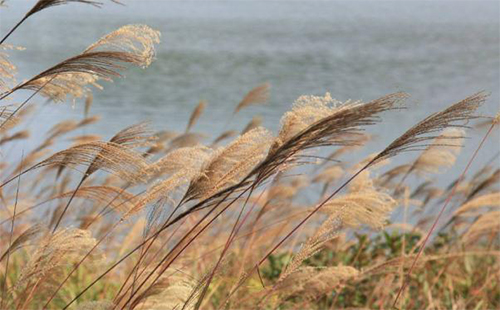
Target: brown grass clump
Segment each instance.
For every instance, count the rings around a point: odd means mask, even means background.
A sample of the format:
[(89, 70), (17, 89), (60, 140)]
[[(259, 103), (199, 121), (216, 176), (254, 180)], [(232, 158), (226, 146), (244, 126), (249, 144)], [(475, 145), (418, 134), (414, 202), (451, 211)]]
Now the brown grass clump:
[[(330, 96), (300, 96), (282, 118), (280, 130), (275, 134), (262, 127), (262, 116), (253, 116), (242, 131), (224, 127), (223, 132), (215, 136), (192, 130), (208, 106), (202, 100), (193, 110), (185, 127), (175, 132), (163, 130), (152, 131), (147, 123), (129, 125), (106, 141), (91, 132), (91, 125), (101, 120), (90, 111), (93, 100), (90, 85), (120, 76), (119, 71), (132, 64), (144, 68), (152, 63), (161, 34), (145, 25), (128, 25), (108, 34), (80, 53), (13, 87), (15, 66), (8, 61), (7, 51), (15, 52), (2, 43), (0, 53), (0, 101), (5, 102), (10, 94), (22, 89), (33, 90), (32, 95), (16, 107), (5, 103), (0, 110), (0, 145), (2, 149), (0, 199), (0, 309), (332, 309), (389, 309), (399, 297), (401, 309), (490, 309), (499, 307), (499, 200), (500, 171), (493, 157), (472, 173), (468, 172), (472, 158), (460, 178), (448, 180), (445, 171), (456, 167), (460, 148), (469, 146), (464, 139), (468, 125), (475, 128), (476, 111), (487, 97), (480, 92), (425, 118), (375, 154), (354, 161), (351, 153), (364, 154), (364, 147), (375, 138), (366, 128), (381, 122), (385, 112), (399, 113), (408, 94), (394, 93), (365, 103), (358, 101), (339, 102)], [(80, 120), (61, 120), (20, 155), (15, 147), (31, 139), (27, 116), (37, 117), (36, 105), (27, 105), (37, 93), (53, 101), (86, 100)], [(270, 85), (266, 83), (251, 90), (235, 108), (232, 116), (250, 106), (268, 101)], [(38, 1), (25, 18), (50, 7), (74, 2), (100, 6), (99, 1)], [(446, 223), (435, 222), (434, 211), (443, 201), (451, 207)], [(488, 118), (488, 129), (474, 156), (498, 122), (498, 116)], [(398, 155), (397, 166), (388, 161)], [(408, 151), (418, 152), (413, 158)]]

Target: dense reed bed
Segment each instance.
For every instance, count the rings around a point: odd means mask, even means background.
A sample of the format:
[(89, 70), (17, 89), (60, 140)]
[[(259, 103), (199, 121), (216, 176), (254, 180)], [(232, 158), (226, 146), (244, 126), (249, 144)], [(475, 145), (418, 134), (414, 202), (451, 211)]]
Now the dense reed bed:
[[(498, 128), (499, 116), (478, 116), (477, 109), (488, 99), (485, 93), (474, 94), (410, 127), (391, 143), (359, 162), (348, 155), (373, 140), (369, 126), (384, 126), (383, 118), (386, 113), (402, 113), (408, 94), (395, 93), (367, 102), (340, 102), (329, 96), (301, 96), (282, 117), (279, 132), (273, 133), (261, 126), (262, 118), (256, 115), (241, 133), (230, 129), (213, 138), (196, 131), (196, 123), (211, 105), (203, 101), (193, 108), (192, 115), (178, 132), (154, 131), (146, 123), (134, 124), (105, 139), (79, 130), (100, 120), (91, 112), (93, 90), (101, 90), (103, 81), (120, 78), (120, 72), (131, 66), (147, 67), (154, 59), (154, 45), (160, 42), (160, 33), (145, 25), (127, 25), (105, 36), (81, 52), (20, 83), (15, 83), (15, 67), (7, 57), (18, 48), (5, 43), (25, 19), (50, 7), (75, 2), (99, 6), (99, 1), (68, 1), (40, 0), (3, 39), (0, 52), (0, 145), (2, 149), (0, 192), (0, 309), (333, 309), (346, 308), (379, 309), (491, 309), (500, 307), (499, 181), (498, 154), (475, 154), (468, 162), (479, 161), (483, 165), (477, 172), (454, 164), (465, 141), (480, 152), (490, 133)], [(83, 111), (81, 119), (62, 120), (47, 133), (44, 141), (33, 141), (34, 149), (10, 157), (7, 151), (23, 140), (30, 139), (29, 130), (19, 128), (38, 112), (31, 100), (35, 94), (55, 102), (73, 101)], [(233, 114), (244, 113), (248, 106), (266, 103), (271, 87), (266, 83), (252, 89), (235, 107)], [(464, 140), (471, 129), (483, 133), (483, 141)], [(460, 178), (448, 181), (443, 173), (452, 169), (463, 172)], [(27, 95), (25, 102), (11, 104), (12, 93)], [(398, 221), (391, 220), (392, 213), (404, 214)], [(395, 156), (401, 164), (390, 163)]]

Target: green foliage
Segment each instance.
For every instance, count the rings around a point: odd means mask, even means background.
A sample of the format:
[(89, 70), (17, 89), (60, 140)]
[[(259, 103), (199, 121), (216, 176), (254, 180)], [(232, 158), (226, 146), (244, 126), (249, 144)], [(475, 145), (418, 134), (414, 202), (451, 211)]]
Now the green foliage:
[[(426, 250), (426, 255), (435, 259), (426, 261), (424, 267), (415, 272), (411, 279), (409, 292), (405, 301), (405, 305), (411, 305), (410, 309), (418, 309), (428, 306), (426, 297), (421, 293), (431, 291), (440, 298), (443, 306), (451, 309), (456, 300), (469, 296), (471, 309), (484, 309), (484, 300), (474, 298), (480, 285), (485, 283), (478, 279), (492, 278), (487, 294), (490, 298), (491, 306), (500, 307), (500, 282), (498, 277), (491, 277), (492, 267), (499, 263), (498, 257), (490, 256), (471, 255), (462, 257), (446, 257), (446, 250), (455, 239), (453, 232), (441, 232), (434, 238), (432, 243)], [(374, 236), (357, 232), (354, 236), (355, 240), (347, 249), (337, 250), (333, 241), (331, 247), (327, 247), (304, 262), (304, 266), (321, 267), (344, 265), (353, 266), (362, 271), (372, 267), (375, 261), (387, 261), (401, 257), (404, 245), (405, 256), (418, 251), (417, 243), (421, 240), (422, 235), (418, 233), (404, 233), (384, 231)], [(315, 303), (319, 309), (328, 307), (341, 308), (363, 307), (378, 308), (377, 299), (373, 294), (376, 287), (387, 280), (387, 274), (377, 274), (358, 280), (348, 281), (336, 291), (332, 291), (330, 295), (325, 295)], [(290, 259), (289, 255), (281, 253), (269, 256), (267, 265), (262, 270), (262, 275), (266, 281), (274, 283)], [(446, 275), (452, 270), (462, 276), (453, 279), (453, 290), (450, 291), (450, 277)], [(401, 281), (400, 273), (396, 270), (394, 273), (393, 284)], [(393, 297), (386, 299), (392, 302)]]

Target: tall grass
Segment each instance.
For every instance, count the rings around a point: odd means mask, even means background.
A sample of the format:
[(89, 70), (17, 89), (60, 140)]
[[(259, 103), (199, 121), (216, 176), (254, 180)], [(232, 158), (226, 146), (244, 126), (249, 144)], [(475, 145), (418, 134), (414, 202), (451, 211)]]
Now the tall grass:
[[(95, 42), (82, 52), (20, 83), (15, 82), (15, 66), (9, 62), (7, 51), (15, 48), (4, 43), (27, 18), (52, 6), (76, 2), (100, 6), (98, 1), (39, 1), (3, 39), (0, 54), (0, 100), (3, 104), (0, 114), (0, 145), (4, 151), (29, 138), (29, 130), (20, 130), (30, 115), (36, 116), (36, 105), (29, 105), (34, 94), (55, 102), (86, 100), (82, 120), (62, 120), (47, 133), (45, 141), (31, 141), (36, 147), (19, 157), (5, 156), (1, 162), (0, 269), (1, 309), (281, 309), (389, 308), (395, 306), (407, 309), (490, 309), (500, 307), (499, 170), (494, 166), (498, 153), (477, 172), (465, 170), (461, 178), (443, 187), (436, 176), (450, 169), (464, 170), (454, 165), (467, 133), (478, 117), (476, 110), (488, 99), (484, 93), (477, 93), (423, 119), (373, 155), (356, 163), (350, 155), (374, 139), (369, 133), (370, 126), (383, 126), (384, 113), (401, 113), (408, 94), (395, 93), (367, 102), (340, 102), (329, 96), (301, 96), (282, 117), (280, 131), (275, 134), (261, 126), (261, 117), (256, 115), (241, 133), (228, 129), (206, 145), (195, 125), (211, 105), (201, 100), (178, 133), (153, 132), (146, 123), (128, 126), (106, 141), (94, 134), (79, 135), (77, 130), (100, 120), (91, 114), (92, 88), (102, 89), (100, 82), (120, 77), (120, 71), (134, 65), (145, 68), (154, 60), (154, 45), (160, 42), (160, 33), (144, 25), (126, 25)], [(235, 106), (232, 116), (250, 105), (266, 103), (271, 87), (266, 83), (254, 88)], [(490, 126), (482, 142), (466, 141), (479, 151), (499, 122), (499, 117), (483, 117), (478, 127)], [(22, 90), (32, 91), (29, 97), (18, 105), (8, 105), (8, 97)], [(451, 212), (447, 222), (437, 221), (435, 208)], [(71, 137), (72, 144), (59, 151), (51, 151), (52, 146)], [(391, 214), (402, 210), (402, 222), (390, 222)], [(403, 164), (391, 166), (390, 159), (397, 156)]]

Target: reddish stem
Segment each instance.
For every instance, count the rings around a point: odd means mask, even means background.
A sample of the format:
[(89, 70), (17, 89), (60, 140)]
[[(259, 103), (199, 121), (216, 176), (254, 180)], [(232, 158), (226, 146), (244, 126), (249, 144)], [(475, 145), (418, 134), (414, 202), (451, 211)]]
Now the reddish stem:
[(404, 280), (403, 284), (399, 290), (393, 305), (393, 308), (396, 308), (397, 303), (400, 296), (407, 286), (412, 272), (428, 241), (431, 235), (435, 229), (440, 218), (444, 212), (447, 206), (453, 197), (459, 185), (464, 178), (471, 165), (479, 151), (481, 149), (487, 138), (492, 131), (496, 123), (493, 123), (485, 135), (473, 154), (454, 186), (451, 192), (447, 197), (438, 215), (434, 221), (431, 227), (424, 240), (422, 245), (416, 255)]

